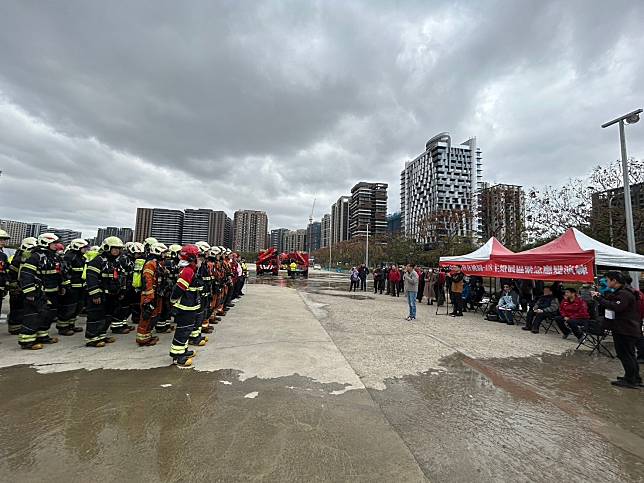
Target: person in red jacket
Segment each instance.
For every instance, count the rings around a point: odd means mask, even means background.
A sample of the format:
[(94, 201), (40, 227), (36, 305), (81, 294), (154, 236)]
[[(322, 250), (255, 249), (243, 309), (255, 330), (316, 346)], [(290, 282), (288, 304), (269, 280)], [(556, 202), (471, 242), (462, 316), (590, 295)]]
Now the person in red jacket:
[(401, 274), (396, 265), (393, 265), (390, 270), (388, 275), (388, 279), (390, 283), (391, 289), (391, 296), (399, 296), (400, 292), (400, 288)]
[(582, 298), (578, 296), (575, 288), (566, 288), (564, 294), (564, 298), (561, 303), (559, 309), (560, 315), (555, 320), (562, 333), (562, 338), (566, 340), (572, 331), (580, 343), (583, 337), (583, 333), (579, 326), (587, 326), (590, 319), (587, 303)]

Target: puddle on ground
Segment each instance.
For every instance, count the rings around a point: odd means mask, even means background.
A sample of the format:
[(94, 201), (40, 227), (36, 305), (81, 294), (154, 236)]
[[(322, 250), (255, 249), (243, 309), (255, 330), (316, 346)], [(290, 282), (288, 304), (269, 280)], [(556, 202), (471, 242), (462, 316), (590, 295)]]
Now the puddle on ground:
[[(387, 380), (385, 391), (370, 390), (372, 396), (380, 405), (390, 422), (402, 436), (431, 481), (644, 481), (644, 459), (638, 456), (640, 437), (631, 431), (644, 421), (644, 407), (640, 392), (615, 392), (602, 372), (606, 368), (600, 361), (598, 373), (589, 372), (587, 366), (593, 363), (580, 358), (588, 355), (579, 354), (575, 357), (548, 356), (518, 360), (476, 361), (471, 367), (465, 357), (458, 355), (450, 356), (443, 361), (447, 371), (416, 375)], [(594, 411), (602, 407), (594, 421), (585, 417), (586, 411), (567, 411), (559, 403), (559, 397), (574, 406), (586, 407)], [(624, 431), (608, 433), (597, 430), (597, 420), (610, 424), (619, 422)], [(585, 363), (583, 382), (574, 368)], [(483, 372), (477, 369), (477, 363), (484, 364)]]

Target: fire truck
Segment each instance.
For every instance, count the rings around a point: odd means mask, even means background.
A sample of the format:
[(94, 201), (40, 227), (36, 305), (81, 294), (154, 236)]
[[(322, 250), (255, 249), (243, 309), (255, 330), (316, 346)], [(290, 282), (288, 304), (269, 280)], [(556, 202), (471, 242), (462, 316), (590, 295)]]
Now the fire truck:
[(279, 271), (280, 263), (280, 257), (278, 254), (276, 249), (271, 247), (263, 251), (258, 254), (258, 258), (256, 262), (256, 271), (257, 275), (260, 275), (269, 273), (277, 277)]

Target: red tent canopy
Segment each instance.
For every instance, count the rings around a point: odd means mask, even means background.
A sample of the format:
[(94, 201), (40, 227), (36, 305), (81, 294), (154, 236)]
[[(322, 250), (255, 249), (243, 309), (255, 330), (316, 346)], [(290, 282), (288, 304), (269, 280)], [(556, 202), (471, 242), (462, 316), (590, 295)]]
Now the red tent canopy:
[(594, 277), (595, 251), (582, 249), (577, 241), (574, 231), (571, 229), (557, 239), (537, 248), (518, 253), (509, 252), (493, 254), (487, 261), (469, 262), (463, 263), (457, 260), (451, 261), (460, 257), (441, 257), (440, 266), (448, 266), (461, 265), (464, 273), (471, 275), (521, 279), (529, 279), (549, 281), (593, 281)]

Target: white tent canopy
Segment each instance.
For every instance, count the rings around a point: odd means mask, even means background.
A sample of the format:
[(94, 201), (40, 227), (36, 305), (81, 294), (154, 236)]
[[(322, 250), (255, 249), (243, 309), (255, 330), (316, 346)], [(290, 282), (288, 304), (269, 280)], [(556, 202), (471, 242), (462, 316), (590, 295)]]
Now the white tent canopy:
[(579, 247), (583, 250), (595, 250), (595, 265), (600, 266), (627, 268), (633, 270), (644, 271), (644, 255), (641, 255), (618, 249), (602, 243), (594, 239), (574, 228), (572, 230)]
[(453, 264), (473, 262), (485, 262), (490, 260), (493, 255), (506, 255), (514, 253), (508, 249), (499, 242), (495, 237), (491, 237), (485, 244), (476, 250), (468, 254), (457, 256), (440, 257), (439, 261), (442, 263), (449, 263)]

